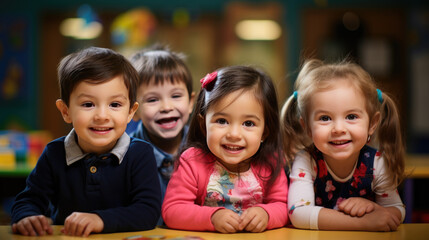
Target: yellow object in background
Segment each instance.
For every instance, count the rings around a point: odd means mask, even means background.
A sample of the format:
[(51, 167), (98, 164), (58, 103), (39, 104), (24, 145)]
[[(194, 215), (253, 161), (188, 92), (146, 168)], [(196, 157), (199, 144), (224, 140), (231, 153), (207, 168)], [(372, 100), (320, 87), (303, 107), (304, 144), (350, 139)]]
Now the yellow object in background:
[(8, 148), (0, 148), (0, 169), (14, 169), (16, 166), (15, 152), (12, 149)]

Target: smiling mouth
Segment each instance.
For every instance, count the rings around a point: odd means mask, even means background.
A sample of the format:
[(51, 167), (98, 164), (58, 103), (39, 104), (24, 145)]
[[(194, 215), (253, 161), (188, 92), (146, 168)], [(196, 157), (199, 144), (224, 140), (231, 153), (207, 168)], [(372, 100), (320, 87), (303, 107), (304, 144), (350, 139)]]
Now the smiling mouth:
[(330, 141), (329, 143), (333, 145), (343, 145), (351, 142), (351, 140), (347, 140), (345, 141)]
[(170, 117), (172, 118), (168, 118), (160, 119), (154, 122), (156, 122), (156, 123), (161, 125), (174, 123), (178, 121), (179, 118), (177, 117)]
[(229, 151), (239, 151), (243, 149), (244, 149), (244, 147), (238, 146), (232, 146), (226, 145), (222, 145), (223, 148)]
[(93, 127), (89, 129), (92, 129), (90, 130), (97, 131), (108, 131), (114, 129), (112, 128), (103, 128), (97, 127)]

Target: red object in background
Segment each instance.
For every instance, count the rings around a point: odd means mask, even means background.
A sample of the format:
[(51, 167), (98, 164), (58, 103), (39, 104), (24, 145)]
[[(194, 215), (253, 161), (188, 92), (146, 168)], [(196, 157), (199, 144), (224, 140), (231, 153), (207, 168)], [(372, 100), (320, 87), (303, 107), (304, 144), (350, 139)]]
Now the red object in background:
[(412, 223), (429, 223), (429, 210), (425, 210), (423, 211), (421, 210), (417, 210), (413, 212), (412, 217)]

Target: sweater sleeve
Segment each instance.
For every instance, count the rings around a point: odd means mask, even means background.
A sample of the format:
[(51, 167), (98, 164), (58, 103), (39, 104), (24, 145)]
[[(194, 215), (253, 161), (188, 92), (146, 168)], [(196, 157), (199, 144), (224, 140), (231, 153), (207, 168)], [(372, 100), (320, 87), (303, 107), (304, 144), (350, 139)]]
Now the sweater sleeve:
[(53, 191), (54, 187), (54, 181), (51, 172), (51, 168), (49, 164), (47, 152), (50, 145), (48, 145), (44, 150), (37, 163), (35, 167), (32, 171), (27, 178), (26, 183), (26, 188), (16, 196), (11, 212), (11, 223), (15, 223), (22, 219), (26, 217), (38, 215), (43, 215), (50, 217), (48, 214), (49, 203), (54, 193)]
[(170, 180), (167, 189), (162, 209), (162, 216), (167, 226), (174, 229), (190, 230), (195, 231), (216, 231), (211, 221), (211, 217), (214, 212), (221, 208), (216, 207), (202, 206), (196, 204), (197, 200), (202, 197), (198, 195), (201, 192), (205, 192), (199, 189), (199, 181), (205, 181), (206, 176), (202, 176), (199, 180), (199, 174), (204, 175), (205, 171), (201, 171), (206, 168), (206, 162), (198, 159), (193, 154), (194, 152), (190, 149), (182, 154), (178, 167)]
[(293, 164), (290, 176), (290, 182), (288, 199), (289, 215), (291, 221), (294, 226), (298, 228), (309, 229), (318, 229), (318, 214), (323, 207), (315, 206), (315, 196), (313, 184), (316, 176), (315, 166), (312, 162), (311, 158), (308, 153), (302, 151), (297, 154)]
[(134, 231), (138, 231), (147, 230), (155, 228), (157, 222), (160, 216), (161, 208), (161, 199), (160, 186), (157, 174), (156, 162), (154, 157), (152, 148), (146, 143), (138, 141), (131, 143), (129, 152), (126, 156), (130, 163), (127, 169), (129, 177), (130, 190), (129, 195), (131, 199), (130, 204), (106, 209), (93, 211), (101, 217), (104, 223), (103, 233), (113, 232)]
[(396, 188), (391, 186), (393, 185), (389, 181), (389, 177), (384, 160), (381, 156), (376, 156), (374, 160), (374, 177), (373, 184), (372, 188), (376, 195), (376, 203), (384, 207), (396, 207), (401, 213), (402, 217), (401, 222), (405, 219), (405, 209), (404, 205), (401, 200), (400, 196)]
[(287, 201), (288, 185), (285, 173), (284, 171), (281, 171), (279, 175), (265, 196), (264, 200), (264, 204), (256, 205), (263, 208), (268, 213), (269, 217), (268, 226), (267, 224), (267, 229), (270, 229), (282, 227), (286, 225), (288, 219), (287, 208)]

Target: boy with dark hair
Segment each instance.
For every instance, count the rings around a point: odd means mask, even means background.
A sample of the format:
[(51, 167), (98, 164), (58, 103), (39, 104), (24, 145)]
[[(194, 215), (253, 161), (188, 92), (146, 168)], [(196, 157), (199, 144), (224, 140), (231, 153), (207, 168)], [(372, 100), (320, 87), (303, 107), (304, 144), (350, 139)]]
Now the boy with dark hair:
[[(131, 57), (131, 62), (136, 69), (139, 75), (139, 81), (137, 89), (137, 100), (139, 104), (139, 108), (134, 116), (135, 121), (141, 121), (136, 130), (130, 135), (152, 143), (157, 164), (162, 196), (163, 198), (168, 183), (174, 168), (174, 160), (179, 149), (186, 138), (188, 130), (188, 120), (192, 112), (195, 95), (192, 89), (192, 76), (188, 68), (185, 63), (183, 54), (174, 52), (167, 47), (160, 44), (156, 44), (135, 54)], [(160, 220), (159, 224), (163, 224)]]
[[(66, 123), (70, 123), (74, 126), (70, 133), (49, 143), (40, 157), (36, 166), (27, 179), (27, 187), (17, 196), (12, 209), (12, 232), (24, 235), (39, 235), (52, 234), (51, 222), (56, 225), (64, 225), (62, 232), (67, 235), (78, 236), (87, 236), (91, 233), (147, 230), (154, 228), (160, 216), (161, 198), (158, 178), (156, 174), (156, 164), (152, 148), (147, 142), (128, 136), (125, 132), (127, 124), (132, 118), (137, 109), (136, 94), (138, 75), (130, 62), (121, 55), (109, 49), (91, 47), (69, 55), (62, 59), (58, 68), (59, 83), (61, 96), (56, 105)], [(49, 211), (53, 213), (46, 217)]]

